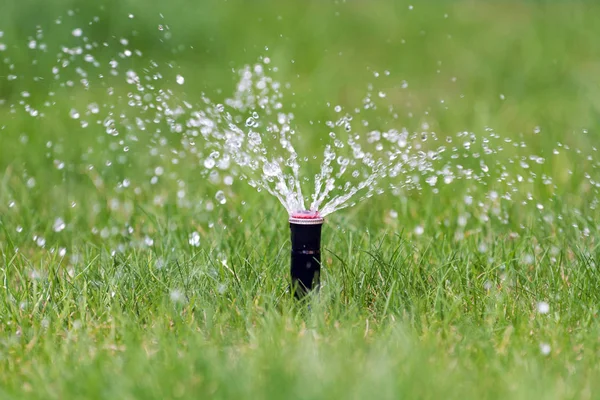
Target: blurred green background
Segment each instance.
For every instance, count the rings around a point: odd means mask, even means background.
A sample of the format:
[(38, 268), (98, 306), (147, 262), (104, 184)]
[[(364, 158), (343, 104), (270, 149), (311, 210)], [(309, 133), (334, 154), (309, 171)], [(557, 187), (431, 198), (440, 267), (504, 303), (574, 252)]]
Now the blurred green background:
[[(426, 119), (436, 129), (452, 131), (478, 129), (490, 125), (496, 129), (530, 133), (536, 125), (549, 134), (566, 135), (571, 131), (590, 127), (597, 121), (599, 76), (595, 42), (599, 16), (595, 2), (450, 1), (422, 2), (385, 1), (304, 1), (300, 2), (256, 1), (107, 1), (93, 3), (61, 0), (52, 1), (7, 1), (3, 6), (0, 22), (8, 48), (25, 45), (40, 27), (49, 46), (73, 43), (70, 31), (78, 27), (92, 40), (102, 42), (114, 38), (128, 38), (131, 48), (142, 50), (145, 60), (172, 61), (186, 76), (186, 92), (191, 99), (197, 91), (231, 90), (232, 70), (267, 55), (280, 70), (279, 79), (292, 84), (301, 122), (321, 117), (327, 102), (352, 105), (363, 95), (366, 83), (372, 81), (372, 71), (392, 71), (390, 85), (397, 86), (404, 80), (408, 82), (408, 90), (397, 93), (397, 108), (405, 112), (402, 123), (409, 127)], [(11, 56), (22, 76), (32, 75), (26, 64), (40, 52), (22, 52)], [(2, 80), (2, 98), (10, 97), (15, 85)], [(103, 53), (106, 58), (115, 57), (115, 48), (108, 46)], [(40, 60), (38, 66), (41, 71), (47, 66)], [(75, 14), (69, 17), (66, 10), (73, 10)]]

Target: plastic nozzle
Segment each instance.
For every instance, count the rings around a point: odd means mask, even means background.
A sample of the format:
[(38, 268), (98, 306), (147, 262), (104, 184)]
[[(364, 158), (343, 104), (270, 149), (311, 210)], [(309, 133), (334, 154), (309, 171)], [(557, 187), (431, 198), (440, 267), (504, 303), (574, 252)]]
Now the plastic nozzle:
[(291, 266), (292, 288), (296, 298), (302, 298), (305, 294), (314, 289), (318, 289), (320, 272), (320, 265), (321, 259), (320, 254), (321, 230), (324, 220), (317, 212), (311, 211), (299, 211), (291, 215), (289, 221), (290, 225), (292, 246), (291, 253)]

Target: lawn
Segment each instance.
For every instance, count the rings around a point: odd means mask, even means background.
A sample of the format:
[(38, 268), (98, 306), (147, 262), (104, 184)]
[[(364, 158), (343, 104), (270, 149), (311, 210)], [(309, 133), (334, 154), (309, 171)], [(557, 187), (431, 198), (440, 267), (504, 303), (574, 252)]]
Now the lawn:
[[(266, 398), (283, 399), (390, 398), (596, 398), (600, 396), (600, 269), (598, 120), (600, 115), (600, 5), (586, 1), (304, 1), (178, 0), (76, 1), (6, 0), (0, 16), (0, 399)], [(446, 147), (429, 171), (406, 170), (379, 183), (383, 192), (327, 216), (323, 227), (321, 291), (298, 303), (289, 292), (290, 248), (288, 214), (274, 196), (247, 184), (247, 168), (205, 165), (215, 143), (188, 134), (180, 116), (209, 101), (218, 105), (235, 92), (239, 69), (258, 63), (282, 86), (282, 112), (294, 114), (291, 125), (307, 198), (327, 144), (333, 143), (327, 121), (336, 121), (342, 110), (362, 109), (356, 119), (357, 130), (398, 130), (416, 134), (424, 152)], [(271, 158), (283, 152), (277, 140), (260, 131)], [(380, 106), (363, 111), (367, 92)], [(254, 110), (240, 115), (242, 123)]]

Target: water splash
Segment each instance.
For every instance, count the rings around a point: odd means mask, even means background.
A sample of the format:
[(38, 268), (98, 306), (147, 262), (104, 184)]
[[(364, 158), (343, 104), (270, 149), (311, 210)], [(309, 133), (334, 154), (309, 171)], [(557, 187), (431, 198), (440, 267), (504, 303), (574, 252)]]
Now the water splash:
[[(205, 109), (193, 111), (194, 117), (185, 123), (189, 126), (201, 126), (200, 131), (208, 147), (217, 148), (204, 161), (204, 167), (211, 168), (216, 164), (216, 159), (232, 161), (240, 168), (242, 179), (246, 179), (251, 186), (264, 190), (276, 197), (290, 214), (298, 210), (308, 209), (325, 216), (383, 191), (379, 183), (385, 177), (396, 178), (395, 187), (416, 187), (418, 182), (408, 175), (414, 172), (424, 175), (432, 172), (433, 161), (445, 150), (444, 146), (424, 151), (418, 142), (418, 135), (392, 129), (385, 131), (369, 130), (367, 121), (358, 124), (362, 131), (353, 127), (353, 122), (359, 113), (377, 108), (371, 89), (368, 93), (361, 108), (357, 108), (351, 113), (345, 113), (335, 121), (327, 121), (330, 142), (325, 147), (319, 173), (314, 176), (312, 195), (306, 196), (303, 191), (303, 184), (310, 183), (308, 179), (301, 179), (300, 158), (292, 141), (302, 139), (292, 125), (294, 114), (282, 112), (283, 93), (281, 84), (265, 74), (265, 64), (259, 63), (252, 66), (246, 66), (239, 73), (240, 78), (233, 96), (226, 99), (222, 105), (204, 97)], [(336, 111), (341, 113), (341, 107), (337, 106)]]

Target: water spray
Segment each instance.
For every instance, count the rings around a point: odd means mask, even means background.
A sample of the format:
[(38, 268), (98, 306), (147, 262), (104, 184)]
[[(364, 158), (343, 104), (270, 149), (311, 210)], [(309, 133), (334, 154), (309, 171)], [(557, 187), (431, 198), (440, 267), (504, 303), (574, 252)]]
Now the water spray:
[(300, 299), (313, 290), (318, 290), (320, 283), (320, 277), (321, 255), (320, 251), (321, 237), (321, 230), (324, 218), (320, 216), (318, 212), (310, 211), (299, 211), (292, 214), (289, 219), (291, 234), (291, 269), (292, 291), (297, 299)]

